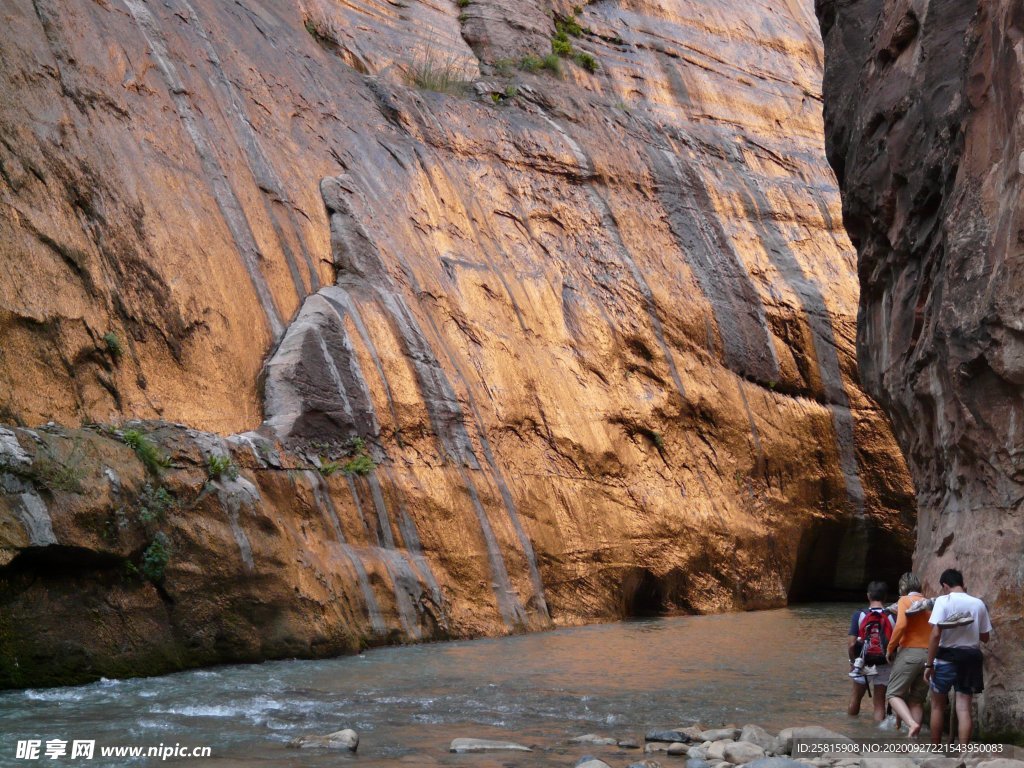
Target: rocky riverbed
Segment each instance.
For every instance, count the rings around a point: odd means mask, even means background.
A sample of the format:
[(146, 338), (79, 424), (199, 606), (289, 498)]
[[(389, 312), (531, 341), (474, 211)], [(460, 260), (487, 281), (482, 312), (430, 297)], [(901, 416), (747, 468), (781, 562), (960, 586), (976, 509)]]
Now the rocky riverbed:
[[(577, 768), (660, 768), (673, 765), (689, 768), (805, 768), (809, 766), (816, 768), (1024, 768), (1021, 750), (1010, 745), (994, 744), (974, 744), (960, 751), (954, 746), (942, 750), (923, 742), (906, 740), (897, 734), (887, 743), (882, 740), (856, 741), (841, 733), (816, 725), (786, 728), (774, 734), (753, 723), (741, 727), (729, 726), (707, 729), (699, 725), (651, 729), (641, 738), (633, 735), (590, 733), (567, 738), (566, 742), (581, 751), (573, 764)], [(451, 741), (450, 753), (503, 755), (503, 766), (530, 765), (529, 759), (517, 760), (519, 753), (566, 751), (563, 745), (526, 744), (510, 740), (487, 739), (459, 736)], [(360, 740), (354, 730), (347, 729), (326, 735), (311, 735), (295, 739), (288, 745), (295, 748), (331, 748), (356, 752)], [(436, 759), (426, 756), (416, 759), (424, 764), (434, 764)]]

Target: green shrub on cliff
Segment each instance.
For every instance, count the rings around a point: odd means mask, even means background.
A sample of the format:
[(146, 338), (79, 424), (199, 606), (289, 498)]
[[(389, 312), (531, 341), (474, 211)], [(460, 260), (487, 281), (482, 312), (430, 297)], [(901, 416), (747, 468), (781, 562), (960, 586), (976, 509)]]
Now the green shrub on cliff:
[(158, 532), (143, 553), (139, 570), (146, 579), (155, 584), (159, 584), (163, 581), (165, 570), (170, 558), (171, 550), (169, 539), (163, 532)]
[(106, 345), (107, 349), (111, 356), (115, 361), (121, 358), (124, 352), (123, 346), (117, 334), (112, 331), (109, 331), (102, 336), (103, 340)]
[(133, 449), (140, 460), (152, 474), (159, 474), (162, 469), (170, 466), (170, 458), (164, 454), (138, 429), (127, 429), (122, 432), (121, 437), (126, 444)]
[(138, 520), (144, 524), (161, 521), (165, 517), (167, 512), (175, 506), (176, 502), (174, 498), (168, 490), (162, 486), (155, 488), (148, 482), (144, 487), (139, 497)]
[(375, 462), (368, 452), (364, 438), (354, 437), (347, 440), (346, 451), (351, 458), (340, 466), (344, 474), (365, 476), (371, 473), (376, 466)]
[(458, 55), (453, 53), (442, 55), (430, 48), (415, 60), (405, 66), (405, 78), (408, 83), (422, 89), (450, 95), (463, 95), (468, 92), (471, 84), (466, 78), (464, 60)]
[(239, 472), (237, 467), (229, 456), (221, 455), (210, 455), (207, 459), (207, 472), (209, 479), (214, 480), (225, 476), (232, 480), (237, 479)]

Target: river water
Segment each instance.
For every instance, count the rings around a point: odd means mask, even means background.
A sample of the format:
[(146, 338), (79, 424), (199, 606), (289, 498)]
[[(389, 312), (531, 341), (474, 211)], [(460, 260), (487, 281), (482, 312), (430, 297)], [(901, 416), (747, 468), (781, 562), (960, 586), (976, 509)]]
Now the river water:
[[(616, 766), (636, 760), (639, 752), (568, 744), (568, 738), (586, 733), (639, 738), (651, 727), (758, 723), (772, 731), (793, 725), (818, 724), (854, 735), (880, 735), (870, 722), (870, 701), (858, 721), (845, 715), (849, 688), (846, 637), (852, 605), (816, 604), (762, 612), (646, 619), (511, 637), (377, 649), (358, 656), (321, 661), (284, 661), (192, 671), (155, 678), (101, 682), (75, 687), (0, 693), (0, 765), (28, 765), (14, 756), (18, 739), (95, 739), (98, 748), (94, 760), (41, 760), (48, 765), (157, 765), (159, 760), (99, 759), (100, 746), (209, 745), (213, 758), (167, 761), (190, 766), (337, 766), (449, 765), (494, 768), (501, 766), (571, 766), (582, 753), (597, 754)], [(286, 748), (287, 740), (306, 734), (323, 734), (347, 727), (355, 728), (362, 737), (358, 753)], [(451, 755), (447, 751), (450, 740), (462, 736), (514, 740), (537, 748), (531, 754)]]

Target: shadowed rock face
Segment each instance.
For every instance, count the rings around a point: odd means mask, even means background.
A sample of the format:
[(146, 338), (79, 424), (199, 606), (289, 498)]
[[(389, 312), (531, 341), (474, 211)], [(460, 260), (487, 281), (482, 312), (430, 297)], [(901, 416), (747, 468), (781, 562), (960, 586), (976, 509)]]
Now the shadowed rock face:
[[(797, 3), (602, 2), (582, 8), (571, 46), (598, 59), (596, 73), (562, 58), (562, 75), (516, 69), (523, 56), (549, 53), (556, 20), (574, 17), (571, 4), (472, 2), (465, 10), (445, 3), (245, 2), (35, 0), (5, 7), (0, 104), (0, 269), (0, 415), (10, 424), (118, 422), (131, 416), (171, 466), (147, 474), (121, 431), (11, 428), (4, 433), (0, 534), (0, 642), (21, 671), (7, 685), (274, 656), (315, 656), (394, 639), (500, 633), (667, 610), (710, 611), (777, 606), (792, 598), (861, 593), (867, 577), (898, 575), (908, 556), (911, 485), (885, 419), (857, 385), (853, 338), (857, 287), (833, 178), (822, 158), (819, 40), (811, 10)], [(475, 81), (441, 94), (412, 86), (406, 74), (426, 73)], [(159, 533), (171, 552), (158, 579), (138, 576)], [(141, 511), (162, 485), (174, 500), (157, 521)], [(353, 473), (357, 436), (374, 462)], [(240, 476), (220, 474), (213, 456), (232, 456)], [(40, 601), (54, 606), (48, 623), (29, 620)], [(91, 622), (104, 631), (67, 634), (67, 627)], [(46, 659), (69, 659), (52, 675)]]
[(963, 570), (969, 591), (988, 601), (995, 627), (988, 657), (983, 721), (992, 730), (1019, 729), (1024, 718), (1024, 535), (1021, 425), (1024, 421), (1024, 89), (1021, 42), (1024, 31), (1024, 7), (1018, 2), (863, 2), (854, 4), (818, 1), (826, 53), (825, 100), (829, 158), (841, 181), (845, 224), (859, 252), (861, 289), (858, 349), (863, 379), (890, 415), (916, 483), (919, 507), (918, 538), (914, 561), (934, 591), (945, 567)]

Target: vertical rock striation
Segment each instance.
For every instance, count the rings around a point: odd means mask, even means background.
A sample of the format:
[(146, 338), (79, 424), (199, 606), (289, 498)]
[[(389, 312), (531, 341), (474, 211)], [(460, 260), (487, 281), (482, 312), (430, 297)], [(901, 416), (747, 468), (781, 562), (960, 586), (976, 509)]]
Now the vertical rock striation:
[[(715, 0), (592, 3), (475, 0), (462, 10), (454, 2), (19, 0), (5, 5), (0, 54), (0, 383), (0, 418), (8, 423), (0, 469), (0, 570), (1, 650), (22, 671), (0, 685), (150, 671), (222, 660), (322, 655), (377, 642), (519, 631), (662, 610), (714, 611), (783, 605), (789, 599), (861, 592), (868, 576), (896, 574), (909, 554), (911, 485), (887, 421), (859, 386), (854, 355), (856, 283), (833, 176), (823, 160), (819, 41), (812, 11), (795, 2), (736, 5)], [(117, 429), (26, 428), (47, 421), (120, 423)], [(18, 632), (41, 600), (55, 606), (48, 624)], [(83, 621), (104, 629), (67, 638), (65, 628)], [(46, 660), (62, 653), (69, 662), (51, 675)], [(554, 43), (568, 55), (545, 63)]]
[(1020, 728), (1024, 717), (1024, 479), (1024, 323), (1024, 6), (1012, 0), (861, 2), (817, 1), (826, 50), (825, 87), (827, 152), (841, 184), (845, 225), (858, 252), (861, 288), (858, 351), (864, 383), (890, 416), (916, 482), (919, 514), (915, 563), (934, 590), (941, 570), (954, 566), (964, 571), (969, 591), (987, 599), (996, 626), (988, 657), (983, 723), (993, 732)]

